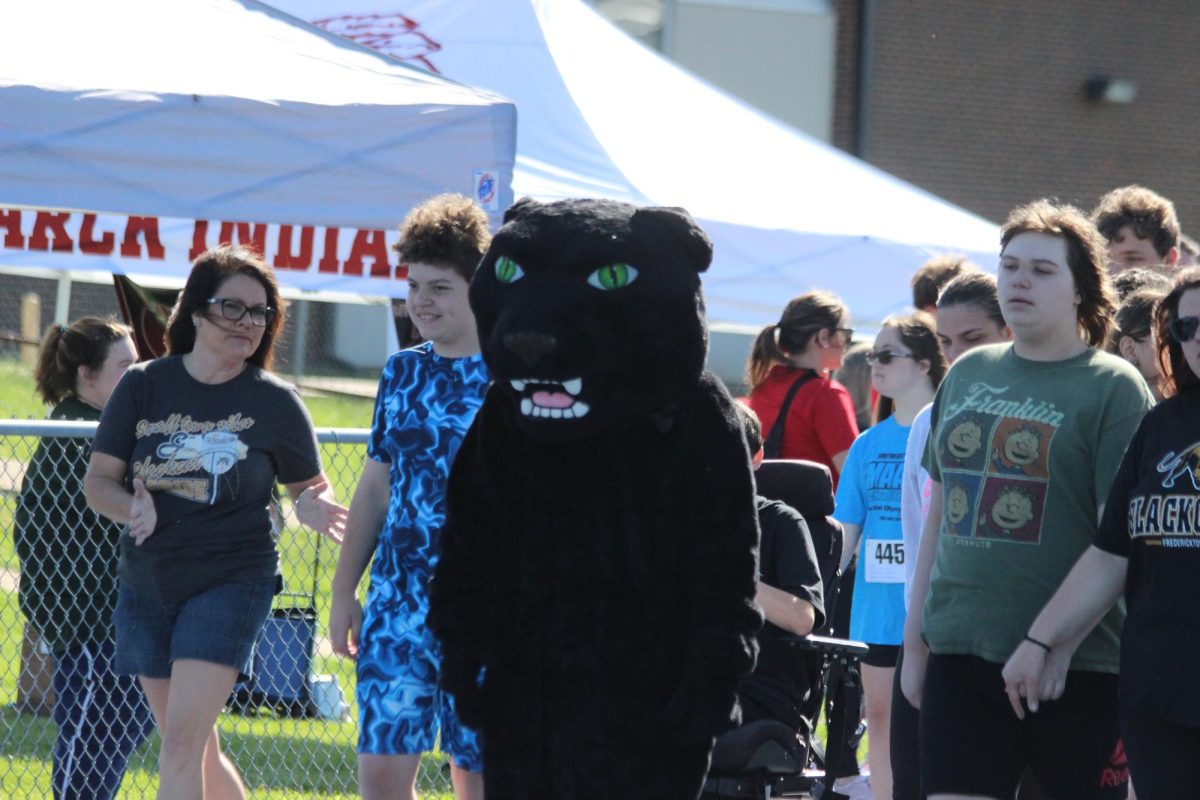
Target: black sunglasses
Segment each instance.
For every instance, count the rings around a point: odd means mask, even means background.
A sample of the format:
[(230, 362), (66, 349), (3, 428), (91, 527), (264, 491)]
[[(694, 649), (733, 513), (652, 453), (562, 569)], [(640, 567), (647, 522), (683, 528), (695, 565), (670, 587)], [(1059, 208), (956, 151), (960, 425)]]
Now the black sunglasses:
[(1181, 344), (1191, 341), (1195, 336), (1200, 327), (1200, 317), (1196, 316), (1184, 316), (1172, 320), (1168, 326), (1170, 334), (1175, 341)]
[(877, 361), (883, 365), (888, 365), (896, 358), (902, 358), (915, 359), (915, 355), (902, 353), (895, 353), (888, 351), (870, 351), (865, 354), (865, 357), (868, 362), (873, 364)]
[(842, 327), (834, 327), (830, 330), (844, 334), (845, 345), (850, 346), (853, 342), (853, 336), (855, 332), (855, 329)]
[(224, 318), (230, 321), (239, 321), (249, 314), (251, 323), (257, 327), (265, 327), (275, 318), (275, 309), (265, 305), (249, 307), (237, 300), (212, 297), (205, 302), (210, 305), (218, 305)]

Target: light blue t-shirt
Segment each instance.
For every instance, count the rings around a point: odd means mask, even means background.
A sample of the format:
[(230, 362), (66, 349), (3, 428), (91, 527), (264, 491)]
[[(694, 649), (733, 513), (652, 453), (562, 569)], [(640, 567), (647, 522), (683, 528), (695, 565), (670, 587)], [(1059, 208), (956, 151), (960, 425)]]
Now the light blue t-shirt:
[(871, 644), (898, 645), (902, 642), (905, 616), (904, 596), (905, 560), (916, 555), (905, 551), (901, 523), (901, 490), (905, 454), (910, 428), (900, 426), (892, 416), (857, 437), (849, 452), (837, 490), (834, 517), (841, 522), (861, 526), (862, 532), (858, 552), (858, 565), (853, 591), (850, 638)]

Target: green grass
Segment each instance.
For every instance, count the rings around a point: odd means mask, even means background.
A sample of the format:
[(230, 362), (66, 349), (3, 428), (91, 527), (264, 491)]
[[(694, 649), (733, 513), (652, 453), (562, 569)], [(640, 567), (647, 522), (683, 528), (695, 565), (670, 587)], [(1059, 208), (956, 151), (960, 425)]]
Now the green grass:
[(10, 359), (0, 359), (0, 417), (16, 419), (40, 419), (45, 417), (47, 410), (35, 393), (32, 372), (19, 361)]

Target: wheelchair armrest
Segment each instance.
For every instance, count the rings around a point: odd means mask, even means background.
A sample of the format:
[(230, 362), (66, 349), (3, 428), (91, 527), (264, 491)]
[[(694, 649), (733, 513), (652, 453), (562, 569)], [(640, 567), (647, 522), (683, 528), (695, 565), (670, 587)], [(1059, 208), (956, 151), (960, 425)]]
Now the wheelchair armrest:
[(851, 657), (858, 659), (868, 654), (870, 648), (864, 643), (859, 641), (814, 635), (810, 634), (804, 637), (792, 636), (781, 637), (781, 641), (786, 644), (810, 652), (816, 652), (828, 655)]

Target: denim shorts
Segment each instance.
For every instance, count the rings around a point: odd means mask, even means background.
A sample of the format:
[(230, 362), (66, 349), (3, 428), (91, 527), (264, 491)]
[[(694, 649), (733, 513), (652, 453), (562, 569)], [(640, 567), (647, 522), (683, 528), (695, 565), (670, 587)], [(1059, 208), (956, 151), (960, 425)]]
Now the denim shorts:
[(115, 672), (154, 678), (170, 678), (172, 663), (178, 659), (194, 659), (234, 667), (239, 671), (239, 681), (251, 677), (255, 643), (271, 608), (275, 581), (273, 576), (268, 578), (236, 581), (215, 586), (176, 604), (163, 604), (154, 592), (121, 582), (114, 617), (116, 635)]

